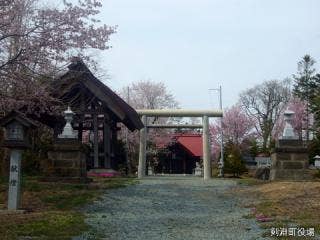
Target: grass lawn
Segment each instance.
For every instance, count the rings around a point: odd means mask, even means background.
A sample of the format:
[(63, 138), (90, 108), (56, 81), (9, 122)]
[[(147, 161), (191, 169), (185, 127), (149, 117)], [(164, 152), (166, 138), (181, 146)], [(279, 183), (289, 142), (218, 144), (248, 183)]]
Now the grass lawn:
[[(247, 206), (252, 208), (252, 215), (247, 217), (256, 217), (260, 215), (269, 220), (265, 222), (261, 222), (261, 227), (266, 228), (266, 235), (270, 236), (270, 229), (273, 227), (279, 228), (288, 227), (293, 227), (314, 228), (316, 233), (320, 234), (320, 181), (296, 182), (283, 181), (265, 182), (254, 180), (249, 180), (245, 179), (239, 181), (240, 184), (244, 184), (250, 187), (240, 191), (241, 194), (249, 194), (253, 200), (254, 199), (253, 203)], [(299, 237), (294, 238), (280, 238), (283, 239), (308, 239)]]
[[(90, 184), (71, 184), (55, 182), (56, 183), (40, 182), (37, 177), (24, 177), (22, 185), (23, 194), (22, 199), (22, 208), (27, 212), (23, 214), (0, 214), (0, 235), (1, 240), (13, 240), (23, 236), (41, 240), (66, 240), (83, 232), (89, 229), (84, 221), (84, 215), (79, 211), (85, 205), (99, 198), (102, 193), (111, 188), (123, 187), (138, 182), (133, 178), (95, 178)], [(0, 208), (5, 209), (7, 197), (7, 179), (0, 178)]]

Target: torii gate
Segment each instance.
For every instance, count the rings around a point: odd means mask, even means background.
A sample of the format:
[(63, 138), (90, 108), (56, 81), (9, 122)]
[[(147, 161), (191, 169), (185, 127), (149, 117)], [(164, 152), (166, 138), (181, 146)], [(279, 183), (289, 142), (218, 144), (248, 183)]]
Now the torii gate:
[[(203, 128), (203, 156), (204, 176), (204, 180), (211, 179), (211, 169), (210, 150), (209, 127), (209, 117), (222, 117), (223, 115), (221, 110), (196, 110), (174, 109), (144, 109), (140, 110), (136, 110), (141, 117), (144, 127), (140, 131), (140, 138), (139, 159), (138, 174), (138, 178), (142, 179), (145, 175), (146, 165), (146, 152), (147, 128)], [(147, 125), (147, 117), (202, 117), (202, 125), (193, 125), (183, 124), (185, 125), (177, 124), (173, 125), (161, 124), (157, 124)]]

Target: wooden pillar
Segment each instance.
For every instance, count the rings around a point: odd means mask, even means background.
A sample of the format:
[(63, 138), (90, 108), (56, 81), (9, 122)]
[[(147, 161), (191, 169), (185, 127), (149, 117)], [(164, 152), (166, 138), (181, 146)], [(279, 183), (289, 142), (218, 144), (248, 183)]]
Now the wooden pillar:
[(111, 169), (111, 146), (110, 141), (111, 143), (110, 134), (111, 134), (110, 127), (109, 118), (105, 113), (104, 118), (104, 128), (103, 132), (104, 142), (104, 167), (109, 169), (110, 167)]
[(116, 151), (116, 147), (117, 135), (116, 124), (113, 120), (112, 122), (111, 127), (111, 145), (110, 143), (111, 151), (110, 149), (111, 154), (110, 161), (111, 168), (114, 167), (115, 162), (114, 159), (115, 161)]
[(83, 130), (83, 123), (84, 117), (82, 114), (79, 118), (78, 131), (78, 139), (82, 144)]
[(79, 123), (78, 132), (78, 139), (82, 144), (83, 130), (83, 123), (81, 123), (83, 122)]
[(94, 113), (93, 116), (93, 121), (94, 137), (94, 168), (99, 168), (99, 146), (98, 139), (99, 141), (98, 136), (98, 117), (96, 113)]
[[(85, 119), (84, 114), (80, 114), (79, 119), (79, 124), (78, 135), (78, 139), (82, 144), (83, 131), (83, 127), (84, 117)], [(85, 112), (86, 108), (86, 103), (85, 105), (86, 97), (87, 96), (85, 96), (83, 91), (81, 91), (80, 94), (80, 101), (79, 105), (80, 107), (80, 111), (81, 113)]]

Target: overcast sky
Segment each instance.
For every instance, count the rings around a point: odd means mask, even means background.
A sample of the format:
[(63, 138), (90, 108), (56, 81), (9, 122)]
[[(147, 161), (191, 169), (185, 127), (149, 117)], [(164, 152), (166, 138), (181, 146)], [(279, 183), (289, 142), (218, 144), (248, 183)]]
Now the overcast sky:
[(242, 91), (266, 80), (290, 77), (297, 70), (297, 63), (306, 52), (320, 62), (320, 0), (314, 0), (103, 0), (103, 8), (101, 13), (102, 21), (109, 25), (118, 25), (118, 32), (111, 37), (111, 49), (100, 55), (100, 61), (111, 77), (106, 83), (116, 91), (129, 84), (144, 79), (151, 79), (155, 81), (163, 81), (171, 92), (180, 103), (182, 108), (218, 108), (218, 93), (209, 93), (209, 88), (217, 88), (222, 85), (224, 106), (230, 106), (238, 101), (238, 95)]

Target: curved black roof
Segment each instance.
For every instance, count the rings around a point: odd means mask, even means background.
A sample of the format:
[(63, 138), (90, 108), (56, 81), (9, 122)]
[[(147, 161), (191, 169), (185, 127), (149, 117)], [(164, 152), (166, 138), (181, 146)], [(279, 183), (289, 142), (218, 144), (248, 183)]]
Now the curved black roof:
[(58, 98), (63, 99), (65, 95), (71, 94), (76, 95), (75, 89), (80, 86), (85, 89), (86, 92), (88, 92), (99, 100), (117, 119), (119, 121), (126, 125), (131, 131), (138, 129), (140, 129), (144, 127), (136, 111), (112, 90), (93, 75), (92, 73), (82, 60), (76, 57), (68, 67), (69, 71), (62, 75), (59, 79), (54, 82), (54, 90), (55, 94)]

